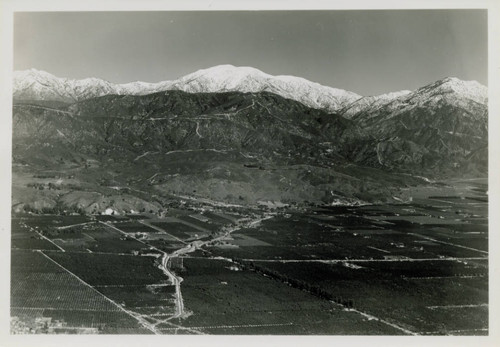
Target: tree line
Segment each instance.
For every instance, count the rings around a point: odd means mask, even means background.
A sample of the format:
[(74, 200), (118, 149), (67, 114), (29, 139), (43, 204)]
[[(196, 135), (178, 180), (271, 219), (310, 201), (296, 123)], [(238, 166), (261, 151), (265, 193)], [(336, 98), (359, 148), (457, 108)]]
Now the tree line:
[(252, 261), (245, 261), (241, 259), (233, 259), (233, 261), (243, 268), (272, 278), (280, 281), (300, 290), (306, 291), (320, 298), (335, 302), (347, 308), (354, 308), (354, 300), (340, 296), (336, 296), (317, 285), (312, 284), (308, 282), (294, 278), (291, 278), (285, 274), (258, 264), (256, 264)]

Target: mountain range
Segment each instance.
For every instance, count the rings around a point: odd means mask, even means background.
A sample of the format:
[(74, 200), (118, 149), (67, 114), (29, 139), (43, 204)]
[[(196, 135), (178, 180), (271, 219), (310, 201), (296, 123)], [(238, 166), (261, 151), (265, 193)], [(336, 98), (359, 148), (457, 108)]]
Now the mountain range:
[(173, 81), (165, 81), (157, 83), (135, 82), (124, 84), (113, 84), (104, 80), (93, 78), (74, 80), (56, 77), (46, 72), (33, 69), (14, 72), (14, 98), (27, 100), (38, 99), (67, 102), (81, 101), (90, 98), (113, 94), (118, 95), (144, 95), (167, 90), (179, 90), (191, 93), (229, 92), (233, 91), (244, 92), (270, 92), (302, 103), (306, 106), (334, 111), (360, 98), (357, 94), (339, 89), (328, 87), (294, 76), (271, 76), (257, 69), (249, 67), (237, 67), (230, 65), (222, 65), (200, 70)]
[[(13, 171), (20, 184), (14, 186), (14, 205), (50, 206), (61, 202), (91, 211), (107, 208), (111, 200), (115, 202), (126, 192), (127, 198), (120, 198), (122, 210), (137, 208), (137, 203), (155, 210), (162, 202), (153, 202), (148, 196), (185, 196), (237, 203), (255, 203), (261, 201), (339, 203), (393, 201), (404, 199), (401, 187), (457, 177), (487, 176), (488, 133), (487, 88), (476, 82), (445, 78), (413, 91), (400, 91), (377, 96), (361, 96), (348, 91), (323, 86), (298, 77), (269, 75), (253, 68), (222, 65), (192, 73), (177, 80), (154, 83), (137, 82), (118, 85), (98, 79), (68, 80), (34, 69), (14, 73), (13, 94)], [(41, 171), (57, 178), (67, 177), (58, 191), (41, 193), (26, 187), (31, 177), (40, 176)]]

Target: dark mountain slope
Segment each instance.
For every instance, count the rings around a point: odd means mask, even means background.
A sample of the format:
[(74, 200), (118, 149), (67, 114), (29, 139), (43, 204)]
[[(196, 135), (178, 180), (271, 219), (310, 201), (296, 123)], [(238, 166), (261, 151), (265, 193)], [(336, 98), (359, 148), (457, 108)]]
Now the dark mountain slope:
[[(364, 136), (342, 153), (350, 160), (366, 165), (384, 167), (394, 170), (414, 172), (433, 177), (440, 177), (468, 175), (478, 175), (485, 176), (487, 171), (487, 151), (482, 151), (487, 147), (488, 129), (487, 90), (476, 82), (466, 82), (451, 78), (447, 78), (400, 97), (376, 108), (363, 110), (351, 118), (356, 125), (363, 130)], [(473, 155), (476, 160), (471, 160)]]
[(60, 190), (42, 195), (43, 206), (59, 202), (75, 204), (88, 211), (102, 210), (119, 201), (123, 210), (131, 209), (136, 205), (158, 208), (166, 197), (179, 195), (237, 203), (255, 203), (264, 201), (333, 203), (398, 201), (406, 197), (402, 187), (423, 183), (417, 176), (436, 178), (487, 176), (487, 108), (484, 87), (453, 79), (447, 79), (384, 101), (368, 103), (348, 118), (307, 107), (300, 103), (268, 92), (250, 93), (233, 92), (192, 94), (181, 91), (172, 91), (143, 95), (109, 95), (69, 104), (28, 100), (15, 100), (13, 112), (13, 143), (14, 177), (24, 177), (15, 184), (14, 196), (19, 205), (36, 200), (26, 187), (36, 175), (56, 177)]
[(177, 91), (141, 96), (107, 96), (80, 102), (59, 109), (40, 106), (17, 104), (14, 108), (14, 163), (30, 165), (22, 168), (26, 174), (44, 172), (70, 173), (78, 179), (81, 190), (102, 192), (105, 187), (123, 187), (162, 194), (186, 194), (226, 201), (253, 203), (266, 200), (296, 202), (313, 201), (320, 202), (392, 199), (396, 189), (389, 188), (400, 178), (379, 172), (378, 179), (358, 173), (353, 177), (346, 168), (349, 164), (338, 154), (344, 145), (359, 136), (352, 122), (341, 117), (313, 109), (270, 93), (247, 93), (193, 94)]
[(43, 141), (47, 138), (58, 138), (71, 144), (76, 151), (87, 154), (105, 154), (112, 150), (128, 151), (139, 155), (147, 151), (165, 151), (199, 149), (228, 149), (273, 156), (277, 153), (291, 158), (326, 156), (332, 160), (339, 159), (330, 148), (323, 148), (318, 144), (332, 142), (336, 146), (352, 137), (354, 127), (351, 122), (339, 116), (308, 108), (297, 102), (268, 93), (248, 93), (190, 94), (183, 92), (173, 91), (145, 96), (106, 96), (77, 103), (57, 111), (45, 108), (35, 108), (30, 105), (17, 105), (14, 109), (15, 137)]

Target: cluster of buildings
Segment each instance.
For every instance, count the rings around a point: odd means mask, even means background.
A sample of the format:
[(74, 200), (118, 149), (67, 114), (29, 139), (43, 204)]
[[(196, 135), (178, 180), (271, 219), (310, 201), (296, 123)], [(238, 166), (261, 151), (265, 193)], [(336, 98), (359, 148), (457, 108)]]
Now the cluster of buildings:
[(38, 317), (28, 320), (23, 320), (16, 316), (12, 317), (11, 316), (10, 329), (11, 334), (99, 334), (99, 329), (95, 327), (71, 327), (67, 326), (67, 323), (61, 320), (54, 320), (50, 317)]

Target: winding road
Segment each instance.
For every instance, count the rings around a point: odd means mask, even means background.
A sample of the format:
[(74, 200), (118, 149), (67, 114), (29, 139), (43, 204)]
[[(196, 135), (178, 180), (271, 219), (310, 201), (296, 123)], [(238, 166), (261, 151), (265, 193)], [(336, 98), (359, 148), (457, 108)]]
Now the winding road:
[(171, 254), (161, 251), (164, 254), (161, 262), (161, 269), (169, 278), (176, 289), (175, 294), (175, 306), (176, 306), (174, 315), (156, 323), (155, 325), (166, 322), (173, 319), (185, 316), (184, 304), (182, 296), (181, 285), (183, 278), (177, 275), (170, 270), (170, 259), (194, 252), (209, 243), (222, 240), (227, 237), (233, 232), (243, 228), (246, 228), (255, 226), (262, 221), (273, 217), (273, 215), (263, 215), (265, 216), (252, 220), (246, 222), (248, 223), (239, 224), (231, 228), (229, 228), (221, 235), (211, 240), (204, 241), (196, 240), (191, 242), (184, 247), (177, 250)]
[[(108, 222), (98, 221), (100, 223), (109, 227), (141, 243), (162, 254), (161, 263), (159, 267), (164, 273), (175, 288), (174, 300), (175, 304), (175, 309), (173, 314), (163, 319), (156, 319), (155, 323), (150, 323), (144, 320), (145, 315), (135, 314), (136, 318), (141, 319), (141, 323), (153, 332), (158, 333), (157, 325), (164, 324), (172, 325), (174, 330), (179, 329), (189, 330), (190, 332), (199, 333), (199, 331), (177, 325), (169, 322), (177, 318), (182, 318), (187, 316), (182, 295), (181, 285), (183, 278), (175, 274), (171, 269), (171, 259), (191, 253), (210, 243), (220, 241), (227, 237), (233, 232), (243, 228), (254, 227), (262, 221), (273, 217), (273, 214), (264, 214), (266, 215), (253, 219), (244, 219), (234, 226), (229, 228), (225, 229), (223, 233), (217, 237), (210, 240), (203, 241), (199, 240), (195, 240), (188, 243), (183, 247), (170, 254), (150, 244), (143, 240), (136, 238), (135, 236), (120, 229)], [(149, 316), (147, 318), (153, 318)]]

